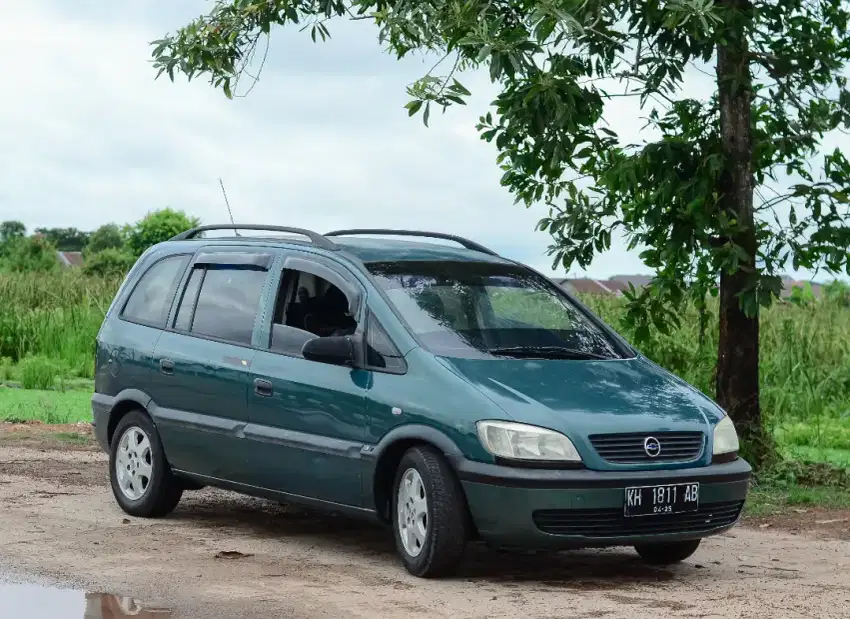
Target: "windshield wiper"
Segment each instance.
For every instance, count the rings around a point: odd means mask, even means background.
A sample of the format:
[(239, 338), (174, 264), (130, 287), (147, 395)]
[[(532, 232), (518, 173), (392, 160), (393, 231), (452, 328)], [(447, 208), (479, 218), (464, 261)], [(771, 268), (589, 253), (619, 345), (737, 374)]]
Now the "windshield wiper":
[(509, 347), (493, 348), (487, 349), (488, 353), (501, 356), (532, 357), (555, 359), (591, 359), (608, 360), (617, 357), (604, 355), (558, 346), (517, 346), (515, 347)]

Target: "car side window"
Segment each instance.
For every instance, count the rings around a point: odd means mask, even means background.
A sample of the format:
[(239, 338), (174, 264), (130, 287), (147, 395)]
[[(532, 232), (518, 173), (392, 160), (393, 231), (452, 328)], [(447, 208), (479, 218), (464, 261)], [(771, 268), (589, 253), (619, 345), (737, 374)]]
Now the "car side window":
[(406, 364), (401, 354), (396, 348), (376, 317), (370, 311), (367, 321), (366, 350), (366, 362), (369, 367), (394, 372), (403, 373), (406, 369)]
[[(221, 267), (216, 265), (206, 268), (201, 282), (194, 313), (190, 321), (190, 332), (197, 335), (211, 337), (239, 344), (250, 345), (255, 321), (259, 309), (263, 288), (268, 272), (264, 270), (245, 268)], [(188, 302), (185, 294), (177, 319), (182, 324), (188, 324), (183, 317), (183, 305)], [(190, 278), (186, 288), (193, 283)]]
[(189, 331), (191, 328), (191, 324), (200, 286), (204, 276), (205, 270), (202, 268), (194, 268), (185, 287), (179, 304), (176, 318), (173, 325), (175, 330), (184, 331)]
[(276, 303), (269, 348), (273, 351), (296, 356), (300, 356), (304, 344), (312, 338), (355, 334), (358, 323), (349, 313), (349, 300), (346, 295), (340, 288), (323, 278), (303, 271), (284, 269)]
[(125, 319), (157, 327), (164, 327), (167, 319), (176, 288), (184, 272), (190, 258), (186, 255), (176, 255), (161, 260), (150, 267), (142, 276), (128, 298), (121, 315)]

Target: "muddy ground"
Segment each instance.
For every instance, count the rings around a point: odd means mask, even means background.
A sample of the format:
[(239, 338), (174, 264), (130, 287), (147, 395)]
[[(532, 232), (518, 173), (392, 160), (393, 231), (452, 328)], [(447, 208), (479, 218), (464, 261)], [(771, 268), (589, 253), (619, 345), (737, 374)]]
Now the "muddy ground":
[(409, 577), (395, 558), (391, 539), (385, 530), (340, 517), (319, 515), (211, 489), (186, 494), (174, 515), (154, 522), (126, 517), (115, 504), (108, 487), (106, 458), (85, 439), (68, 435), (86, 430), (76, 427), (44, 429), (6, 426), (0, 430), (0, 570), (20, 578), (36, 578), (93, 591), (130, 595), (152, 606), (171, 609), (175, 618), (259, 617), (304, 618), (339, 617), (465, 617), (581, 618), (736, 617), (748, 618), (833, 617), (847, 619), (850, 603), (850, 515), (845, 512), (788, 514), (739, 526), (730, 533), (707, 541), (692, 559), (675, 568), (655, 569), (643, 565), (631, 549), (598, 550), (531, 556), (504, 554), (473, 545), (457, 578), (430, 582)]

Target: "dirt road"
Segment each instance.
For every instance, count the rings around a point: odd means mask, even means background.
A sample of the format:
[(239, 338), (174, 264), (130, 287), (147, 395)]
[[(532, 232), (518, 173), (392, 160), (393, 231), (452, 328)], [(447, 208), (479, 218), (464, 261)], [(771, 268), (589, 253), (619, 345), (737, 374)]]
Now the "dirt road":
[(170, 518), (153, 522), (127, 518), (117, 507), (107, 486), (106, 457), (86, 446), (32, 444), (27, 447), (0, 441), (0, 570), (54, 580), (65, 585), (132, 596), (154, 606), (171, 608), (176, 618), (255, 617), (319, 618), (324, 617), (462, 617), (466, 619), (521, 616), (526, 619), (556, 617), (705, 617), (788, 617), (847, 618), (850, 605), (850, 541), (745, 527), (706, 542), (693, 560), (669, 570), (644, 567), (630, 549), (574, 552), (543, 556), (515, 556), (473, 546), (458, 578), (430, 582), (409, 577), (396, 560), (386, 531), (342, 518), (294, 511), (285, 507), (214, 490), (189, 493)]

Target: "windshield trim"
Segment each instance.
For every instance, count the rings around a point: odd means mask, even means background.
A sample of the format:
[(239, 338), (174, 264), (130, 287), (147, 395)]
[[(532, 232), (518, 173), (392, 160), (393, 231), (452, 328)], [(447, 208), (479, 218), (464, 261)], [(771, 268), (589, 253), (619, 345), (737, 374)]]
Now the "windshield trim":
[[(639, 352), (611, 327), (594, 313), (582, 302), (542, 273), (520, 262), (499, 256), (504, 262), (495, 263), (488, 260), (415, 260), (389, 261), (383, 260), (361, 261), (364, 273), (407, 333), (420, 348), (430, 352), (428, 348), (391, 299), (371, 269), (377, 265), (391, 264), (400, 266), (406, 264), (434, 264), (485, 265), (492, 266), (499, 265), (532, 274), (540, 278), (546, 287), (557, 296), (574, 306), (579, 313), (601, 331), (611, 342), (619, 356), (608, 359), (591, 360), (595, 363), (600, 362), (632, 360), (640, 356)], [(436, 357), (454, 358), (448, 355), (431, 352)], [(501, 357), (489, 356), (485, 358), (497, 360)], [(504, 361), (505, 357), (500, 358)]]

